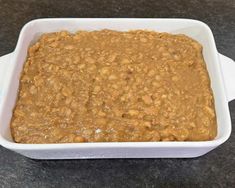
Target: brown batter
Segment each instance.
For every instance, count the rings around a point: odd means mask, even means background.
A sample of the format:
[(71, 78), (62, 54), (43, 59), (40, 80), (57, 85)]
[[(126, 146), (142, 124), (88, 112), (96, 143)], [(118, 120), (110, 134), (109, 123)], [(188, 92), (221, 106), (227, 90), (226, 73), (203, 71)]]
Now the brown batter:
[(54, 33), (45, 34), (30, 48), (20, 81), (19, 95), (15, 107), (11, 124), (12, 135), (15, 141), (21, 143), (55, 143), (78, 142), (114, 142), (137, 141), (188, 141), (211, 140), (217, 135), (216, 121), (213, 98), (208, 75), (203, 58), (201, 44), (184, 35), (176, 35), (139, 30), (126, 32), (122, 32), (107, 30), (89, 32), (83, 31), (72, 34), (65, 31)]

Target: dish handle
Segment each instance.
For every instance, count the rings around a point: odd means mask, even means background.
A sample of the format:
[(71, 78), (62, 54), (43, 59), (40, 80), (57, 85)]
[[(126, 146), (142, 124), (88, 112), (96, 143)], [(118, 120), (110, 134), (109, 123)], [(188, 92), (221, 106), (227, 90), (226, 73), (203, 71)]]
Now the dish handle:
[(231, 101), (235, 99), (235, 63), (232, 59), (221, 54), (219, 54), (219, 56), (221, 63), (222, 71), (225, 84), (225, 88), (228, 102), (229, 101)]
[(8, 53), (10, 54), (7, 54), (3, 56), (0, 57), (0, 105), (2, 101), (1, 102), (1, 98), (3, 94), (3, 90), (5, 81), (4, 81), (6, 77), (8, 72), (9, 64), (11, 63), (11, 59), (13, 55), (13, 53)]

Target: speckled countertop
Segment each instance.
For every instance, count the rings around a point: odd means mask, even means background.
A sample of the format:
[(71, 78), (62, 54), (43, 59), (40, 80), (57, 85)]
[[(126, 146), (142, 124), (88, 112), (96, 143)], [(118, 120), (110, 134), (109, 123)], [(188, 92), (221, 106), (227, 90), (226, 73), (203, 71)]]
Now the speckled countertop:
[[(196, 187), (222, 187), (224, 188), (235, 187), (235, 132), (233, 131), (229, 140), (221, 146), (206, 155), (199, 158), (191, 159), (132, 159), (98, 160), (77, 160), (43, 161), (31, 160), (13, 152), (3, 148), (0, 145), (0, 187), (18, 187), (22, 188), (53, 187), (59, 188), (60, 187), (131, 187)], [(208, 24), (211, 28), (214, 34), (218, 50), (221, 53), (235, 59), (235, 0), (172, 0), (166, 1), (150, 0), (141, 0), (137, 1), (131, 0), (121, 0), (117, 1), (99, 0), (88, 1), (76, 0), (67, 1), (57, 0), (0, 0), (0, 56), (13, 51), (17, 41), (19, 32), (22, 26), (30, 20), (43, 17), (143, 17), (158, 18), (162, 17), (181, 18), (189, 18), (198, 19)], [(235, 124), (235, 100), (229, 104), (233, 125)]]

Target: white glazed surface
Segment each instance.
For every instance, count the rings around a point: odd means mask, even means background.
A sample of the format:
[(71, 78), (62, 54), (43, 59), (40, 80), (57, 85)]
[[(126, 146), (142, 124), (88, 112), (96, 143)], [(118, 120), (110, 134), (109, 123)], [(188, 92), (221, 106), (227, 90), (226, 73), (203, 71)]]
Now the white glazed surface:
[[(0, 144), (5, 147), (28, 157), (38, 159), (60, 159), (105, 158), (178, 158), (197, 157), (205, 154), (223, 143), (229, 138), (231, 131), (231, 121), (228, 106), (228, 101), (235, 98), (235, 88), (232, 83), (235, 79), (231, 71), (235, 72), (235, 65), (232, 60), (222, 55), (218, 56), (213, 36), (211, 31), (207, 25), (199, 21), (184, 19), (38, 19), (30, 22), (24, 26), (20, 34), (16, 48), (14, 52), (0, 58)], [(102, 29), (109, 29), (125, 31), (136, 29), (143, 29), (154, 30), (162, 32), (177, 33), (185, 34), (195, 39), (203, 45), (203, 54), (207, 67), (211, 81), (211, 86), (214, 94), (218, 128), (218, 134), (214, 141), (189, 142), (133, 142), (111, 143), (85, 143), (63, 144), (22, 144), (14, 143), (11, 137), (9, 126), (17, 94), (19, 82), (19, 77), (25, 60), (27, 55), (27, 50), (30, 45), (37, 40), (42, 33), (66, 30), (73, 32), (80, 30), (99, 30)]]

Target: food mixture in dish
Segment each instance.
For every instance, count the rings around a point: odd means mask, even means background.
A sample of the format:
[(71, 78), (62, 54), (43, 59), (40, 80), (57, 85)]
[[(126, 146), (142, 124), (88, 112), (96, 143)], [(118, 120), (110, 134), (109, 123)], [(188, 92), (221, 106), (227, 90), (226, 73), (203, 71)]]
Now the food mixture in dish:
[(16, 143), (60, 143), (85, 142), (170, 141), (195, 141), (212, 140), (217, 134), (216, 120), (213, 96), (210, 86), (210, 82), (202, 54), (202, 46), (194, 40), (184, 35), (176, 35), (140, 30), (122, 32), (107, 30), (99, 31), (80, 31), (74, 34), (65, 31), (45, 34), (29, 49), (27, 59), (21, 75), (19, 93), (11, 123), (12, 135)]

